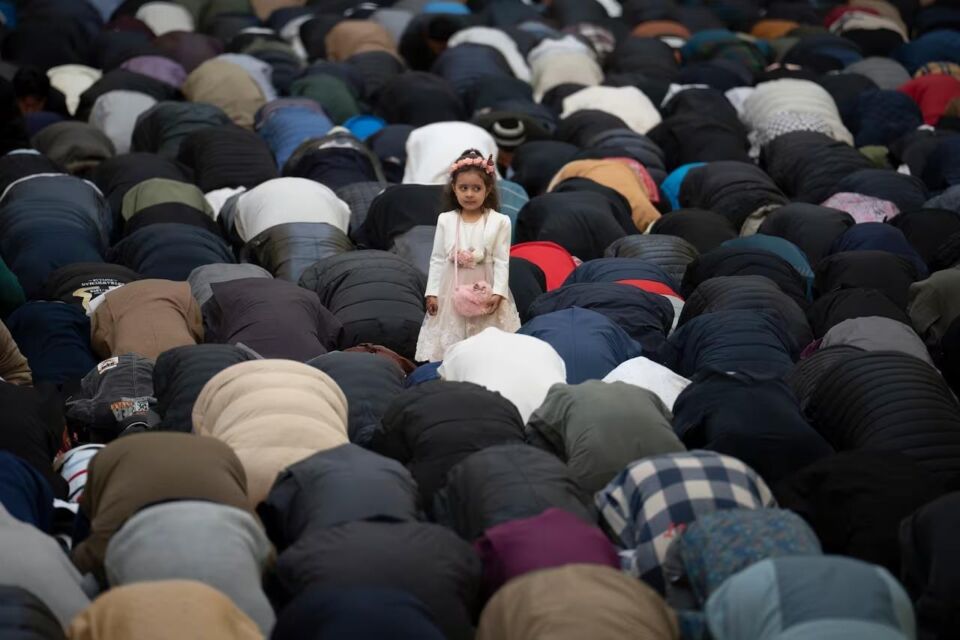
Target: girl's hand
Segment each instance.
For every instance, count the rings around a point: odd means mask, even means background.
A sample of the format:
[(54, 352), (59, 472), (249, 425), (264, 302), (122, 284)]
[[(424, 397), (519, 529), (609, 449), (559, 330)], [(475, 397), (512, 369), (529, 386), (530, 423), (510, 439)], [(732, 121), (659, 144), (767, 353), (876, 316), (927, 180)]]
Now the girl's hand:
[(426, 312), (431, 316), (435, 316), (438, 311), (438, 300), (436, 296), (426, 296)]

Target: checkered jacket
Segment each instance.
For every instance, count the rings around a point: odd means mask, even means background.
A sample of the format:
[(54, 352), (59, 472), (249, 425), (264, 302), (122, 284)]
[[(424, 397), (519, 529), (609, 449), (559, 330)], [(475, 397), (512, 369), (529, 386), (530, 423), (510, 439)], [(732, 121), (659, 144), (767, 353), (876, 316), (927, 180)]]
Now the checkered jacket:
[(622, 548), (621, 559), (623, 569), (662, 591), (664, 587), (661, 567), (671, 543), (682, 533), (685, 526), (701, 515), (722, 509), (775, 507), (776, 503), (770, 490), (759, 475), (742, 462), (734, 458), (708, 451), (697, 450), (688, 452), (650, 457), (632, 463), (594, 497), (605, 525), (617, 538)]

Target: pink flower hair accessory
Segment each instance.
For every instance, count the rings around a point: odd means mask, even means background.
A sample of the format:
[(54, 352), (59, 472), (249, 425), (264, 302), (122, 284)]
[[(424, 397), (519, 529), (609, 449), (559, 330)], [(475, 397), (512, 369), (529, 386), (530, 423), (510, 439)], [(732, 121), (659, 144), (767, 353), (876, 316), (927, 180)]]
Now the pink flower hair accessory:
[(467, 167), (476, 167), (482, 169), (492, 176), (495, 171), (495, 167), (492, 154), (486, 160), (481, 157), (467, 157), (459, 159), (450, 166), (449, 174), (452, 176), (458, 171)]

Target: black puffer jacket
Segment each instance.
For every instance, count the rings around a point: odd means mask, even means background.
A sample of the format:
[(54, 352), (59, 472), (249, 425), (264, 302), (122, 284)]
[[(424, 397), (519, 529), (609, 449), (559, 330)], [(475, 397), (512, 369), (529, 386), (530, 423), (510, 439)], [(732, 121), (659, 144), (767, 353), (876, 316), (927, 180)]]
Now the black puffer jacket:
[(848, 288), (869, 288), (879, 290), (899, 307), (906, 310), (909, 298), (908, 289), (918, 279), (915, 267), (906, 259), (886, 251), (874, 250), (860, 250), (837, 253), (820, 260), (815, 271), (815, 287), (821, 294)]
[(559, 508), (574, 514), (591, 523), (596, 520), (590, 496), (579, 487), (565, 464), (555, 456), (536, 447), (522, 444), (510, 444), (490, 447), (469, 456), (447, 472), (447, 486), (437, 494), (434, 505), (436, 521), (451, 528), (465, 539), (471, 541), (481, 536), (486, 529), (511, 520), (535, 516), (550, 508)]
[(389, 250), (395, 238), (415, 227), (423, 225), (435, 226), (437, 218), (442, 211), (442, 186), (408, 184), (391, 186), (373, 200), (363, 223), (359, 228), (351, 230), (351, 236), (360, 248)]
[(660, 353), (660, 361), (678, 374), (690, 378), (704, 370), (732, 371), (764, 377), (785, 375), (793, 367), (793, 360), (798, 354), (799, 348), (788, 333), (779, 317), (754, 310), (733, 310), (703, 314), (691, 320), (674, 332)]
[(846, 212), (810, 204), (792, 203), (771, 212), (760, 226), (759, 233), (781, 237), (793, 243), (805, 253), (811, 265), (815, 266), (825, 256), (829, 254), (834, 241), (855, 224), (854, 219)]
[(797, 131), (781, 135), (764, 147), (761, 158), (761, 165), (790, 199), (797, 202), (818, 203), (822, 202), (835, 192), (835, 187), (846, 174), (871, 167), (869, 160), (855, 148), (821, 133), (808, 131)]
[(833, 449), (807, 423), (790, 388), (782, 380), (715, 371), (702, 374), (679, 395), (673, 409), (675, 430), (688, 449), (705, 449), (732, 456), (742, 461), (755, 470), (771, 485), (783, 477), (833, 453)]
[(795, 301), (781, 291), (774, 282), (763, 276), (744, 275), (742, 276), (724, 276), (708, 279), (701, 283), (686, 300), (678, 323), (679, 327), (702, 314), (731, 310), (749, 310), (764, 311), (779, 315), (795, 344), (802, 348), (812, 341), (812, 333), (804, 312)]
[(383, 345), (408, 358), (413, 358), (424, 313), (424, 292), (426, 284), (424, 277), (418, 270), (396, 255), (386, 252), (369, 250), (349, 252), (320, 261), (308, 268), (299, 279), (300, 286), (316, 292), (322, 304), (342, 322), (344, 329), (342, 347), (351, 347), (364, 342)]
[(205, 128), (227, 126), (231, 124), (231, 118), (218, 107), (205, 103), (179, 102), (165, 101), (153, 106), (138, 117), (131, 139), (132, 151), (154, 154), (173, 160), (178, 156), (182, 143), (191, 133)]
[(449, 640), (468, 640), (473, 638), (472, 620), (477, 613), (481, 563), (471, 546), (445, 527), (429, 523), (361, 520), (324, 528), (302, 537), (279, 554), (275, 571), (281, 588), (280, 600), (285, 601), (312, 586), (324, 586), (339, 589), (353, 587), (384, 587), (409, 592), (425, 605)]
[(584, 261), (602, 257), (605, 249), (613, 242), (627, 234), (619, 221), (624, 214), (629, 220), (629, 209), (625, 203), (622, 211), (617, 211), (617, 204), (597, 193), (583, 191), (550, 193), (535, 197), (525, 204), (518, 215), (515, 237), (517, 243), (538, 240), (556, 242), (576, 257)]
[(317, 357), (307, 363), (331, 376), (344, 393), (348, 402), (348, 433), (350, 441), (361, 446), (369, 446), (375, 430), (379, 427), (382, 418), (392, 400), (403, 391), (404, 371), (390, 359), (370, 353), (334, 351)]
[(948, 479), (960, 473), (960, 407), (946, 383), (936, 370), (918, 358), (899, 352), (874, 351), (862, 353), (840, 362), (822, 377), (807, 407), (807, 412), (814, 427), (838, 450), (860, 450), (865, 449), (901, 452), (913, 458), (928, 470)]
[(662, 216), (654, 222), (650, 229), (650, 235), (656, 235), (673, 236), (685, 240), (696, 248), (699, 254), (704, 254), (722, 245), (725, 241), (734, 239), (739, 236), (739, 230), (734, 228), (728, 219), (711, 211), (693, 208), (673, 211)]
[(105, 263), (75, 263), (59, 268), (50, 275), (45, 284), (45, 298), (82, 306), (85, 312), (89, 310), (89, 302), (113, 288), (141, 279), (137, 273), (124, 266)]
[(161, 416), (160, 430), (187, 432), (192, 432), (192, 413), (194, 404), (204, 385), (219, 372), (231, 366), (255, 358), (251, 353), (232, 345), (210, 344), (179, 346), (161, 353), (157, 359), (153, 371), (153, 385), (157, 400), (156, 410)]
[(682, 282), (687, 266), (700, 255), (694, 245), (679, 236), (663, 235), (631, 235), (620, 239), (611, 244), (605, 251), (604, 257), (637, 258), (658, 266), (668, 273), (676, 284)]
[(735, 230), (739, 231), (750, 215), (766, 207), (786, 204), (788, 199), (769, 176), (756, 166), (745, 162), (729, 161), (719, 161), (691, 169), (684, 180), (679, 195), (680, 205), (685, 208), (691, 207), (711, 210), (727, 218)]
[(853, 356), (864, 352), (863, 349), (847, 345), (837, 345), (817, 350), (814, 354), (798, 362), (784, 380), (791, 388), (797, 399), (801, 409), (805, 409), (821, 378), (837, 364)]
[(900, 532), (903, 583), (915, 600), (919, 637), (932, 640), (949, 640), (960, 626), (960, 574), (947, 568), (957, 567), (959, 549), (956, 544), (956, 533), (960, 527), (960, 492), (953, 492), (927, 504), (903, 521)]
[(408, 470), (397, 462), (352, 444), (347, 444), (319, 452), (283, 470), (278, 476), (266, 499), (256, 509), (270, 538), (280, 554), (302, 539), (307, 540), (323, 529), (354, 521), (380, 519), (400, 521), (416, 521), (419, 515), (417, 487)]
[(131, 233), (107, 252), (112, 261), (125, 265), (145, 278), (153, 278), (180, 281), (185, 281), (194, 269), (203, 265), (236, 262), (231, 248), (221, 236), (210, 231), (193, 225), (174, 223), (159, 223), (149, 225)]
[(803, 309), (807, 309), (808, 303), (806, 292), (807, 288), (805, 280), (790, 263), (776, 255), (762, 250), (728, 246), (720, 247), (702, 255), (688, 266), (681, 288), (681, 294), (686, 297), (690, 296), (699, 285), (708, 279), (724, 276), (764, 276), (776, 284), (780, 290), (791, 298)]
[(901, 565), (898, 538), (901, 521), (920, 507), (942, 494), (943, 488), (938, 478), (906, 456), (895, 452), (867, 450), (841, 453), (822, 459), (782, 480), (773, 488), (779, 507), (796, 512), (810, 524), (821, 543), (825, 553), (847, 555), (883, 566), (895, 574), (900, 572)]
[(250, 257), (252, 261), (270, 271), (275, 277), (292, 282), (297, 282), (310, 265), (327, 258), (353, 250), (353, 244), (343, 231), (327, 223), (294, 222), (275, 225), (263, 231), (251, 239), (242, 250), (242, 255)]
[(252, 188), (263, 182), (278, 177), (276, 162), (266, 142), (255, 133), (234, 125), (207, 127), (194, 131), (183, 139), (176, 159), (193, 170), (195, 184), (205, 193), (225, 187), (241, 187)]
[(905, 311), (881, 291), (873, 289), (849, 288), (834, 291), (821, 296), (807, 309), (807, 317), (815, 338), (821, 338), (834, 326), (845, 320), (862, 317), (878, 316), (893, 319), (912, 327), (911, 322)]
[(472, 383), (460, 382), (431, 381), (406, 390), (392, 401), (383, 418), (381, 428), (375, 432), (371, 446), (373, 450), (406, 464), (417, 481), (425, 507), (429, 509), (432, 504), (434, 493), (443, 486), (445, 477), (450, 468), (472, 453), (497, 444), (520, 443), (524, 441), (522, 420), (515, 405), (498, 394)]

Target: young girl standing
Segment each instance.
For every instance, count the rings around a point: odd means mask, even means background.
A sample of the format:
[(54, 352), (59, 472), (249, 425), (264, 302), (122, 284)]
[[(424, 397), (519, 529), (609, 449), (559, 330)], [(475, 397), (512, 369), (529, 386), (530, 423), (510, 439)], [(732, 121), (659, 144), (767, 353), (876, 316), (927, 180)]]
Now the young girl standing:
[(452, 208), (438, 216), (426, 290), (426, 316), (419, 335), (416, 356), (417, 361), (441, 361), (448, 347), (491, 326), (510, 332), (516, 331), (520, 326), (519, 316), (509, 288), (509, 254), (511, 234), (511, 223), (508, 217), (496, 211), (499, 205), (494, 161), (474, 149), (468, 149), (451, 165), (449, 183), (444, 194), (446, 207)]

